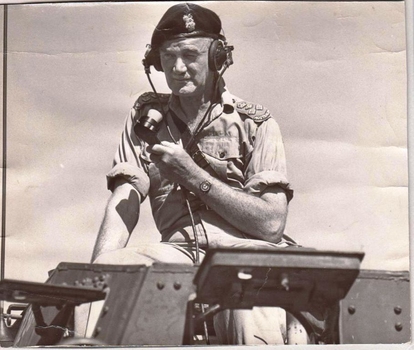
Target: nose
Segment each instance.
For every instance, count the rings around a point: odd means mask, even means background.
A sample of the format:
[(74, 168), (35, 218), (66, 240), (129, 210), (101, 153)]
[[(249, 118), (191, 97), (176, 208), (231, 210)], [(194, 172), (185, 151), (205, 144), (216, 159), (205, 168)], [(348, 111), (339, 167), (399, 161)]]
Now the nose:
[(175, 73), (185, 73), (187, 69), (187, 68), (185, 63), (181, 57), (177, 57), (174, 64), (173, 69)]

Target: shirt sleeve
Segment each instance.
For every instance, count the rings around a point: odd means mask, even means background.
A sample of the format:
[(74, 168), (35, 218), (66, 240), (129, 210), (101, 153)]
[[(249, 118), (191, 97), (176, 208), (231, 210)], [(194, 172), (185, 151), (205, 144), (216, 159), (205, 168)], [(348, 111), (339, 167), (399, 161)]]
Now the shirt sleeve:
[(254, 194), (261, 194), (267, 187), (274, 186), (282, 187), (286, 194), (289, 202), (293, 196), (293, 191), (290, 186), (287, 176), (286, 161), (284, 145), (279, 127), (276, 121), (271, 118), (258, 125), (255, 129), (254, 145), (249, 162), (246, 169), (246, 174), (245, 191)]
[(115, 179), (121, 177), (125, 179), (129, 183), (140, 193), (142, 202), (148, 194), (150, 183), (145, 160), (141, 157), (143, 144), (134, 133), (133, 128), (136, 112), (133, 108), (126, 119), (124, 129), (122, 133), (119, 145), (113, 161), (113, 167), (107, 175), (107, 185), (109, 190), (113, 191), (114, 187)]

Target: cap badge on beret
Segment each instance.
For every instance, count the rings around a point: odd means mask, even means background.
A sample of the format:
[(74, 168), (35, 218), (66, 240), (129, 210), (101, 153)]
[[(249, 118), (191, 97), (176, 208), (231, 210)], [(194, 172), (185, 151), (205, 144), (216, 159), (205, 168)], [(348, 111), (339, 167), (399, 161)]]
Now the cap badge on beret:
[(196, 23), (195, 23), (191, 13), (188, 14), (183, 16), (183, 21), (184, 19), (185, 26), (188, 31), (189, 32), (193, 32), (195, 29)]

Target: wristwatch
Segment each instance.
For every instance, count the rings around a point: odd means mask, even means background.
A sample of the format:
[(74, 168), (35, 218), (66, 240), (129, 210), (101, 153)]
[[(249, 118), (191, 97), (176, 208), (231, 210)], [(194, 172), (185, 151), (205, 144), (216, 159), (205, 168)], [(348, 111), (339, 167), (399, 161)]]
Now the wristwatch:
[(212, 184), (207, 180), (205, 180), (200, 183), (199, 188), (203, 193), (208, 193), (211, 188)]

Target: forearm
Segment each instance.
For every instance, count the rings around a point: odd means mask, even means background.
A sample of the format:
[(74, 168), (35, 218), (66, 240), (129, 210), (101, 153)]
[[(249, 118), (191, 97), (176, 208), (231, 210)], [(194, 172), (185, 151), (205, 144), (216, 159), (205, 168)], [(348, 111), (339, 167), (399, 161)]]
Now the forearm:
[(126, 229), (124, 225), (118, 223), (116, 218), (116, 214), (111, 213), (107, 210), (104, 217), (103, 221), (100, 227), (99, 232), (95, 244), (92, 256), (91, 262), (95, 261), (97, 257), (106, 252), (116, 250), (125, 247), (129, 239), (130, 234)]
[[(158, 145), (150, 146), (151, 159), (160, 172), (160, 176), (167, 178), (171, 181), (179, 184), (195, 194), (208, 206), (215, 211), (231, 224), (242, 231), (257, 238), (278, 243), (281, 238), (285, 225), (287, 213), (287, 200), (286, 195), (282, 189), (275, 186), (270, 187), (258, 196), (252, 195), (240, 190), (234, 189), (218, 179), (214, 178), (196, 164), (184, 150), (178, 145), (163, 141)], [(211, 187), (208, 192), (200, 190), (200, 184), (206, 180), (210, 181)]]
[(138, 192), (130, 185), (128, 183), (122, 182), (115, 189), (108, 202), (105, 212), (104, 218), (100, 227), (98, 235), (95, 244), (91, 260), (94, 261), (100, 255), (106, 252), (116, 250), (125, 247), (133, 230), (135, 227), (139, 216), (140, 200)]
[[(241, 190), (234, 189), (221, 181), (211, 176), (206, 172), (200, 168), (194, 168), (190, 175), (183, 180), (183, 185), (190, 191), (194, 193), (208, 206), (214, 210), (231, 224), (242, 231), (257, 238), (277, 243), (281, 239), (286, 222), (287, 212), (287, 201), (286, 196), (283, 190), (277, 187), (272, 187), (267, 190), (260, 196), (251, 195)], [(208, 180), (211, 184), (211, 188), (208, 192), (204, 192), (200, 189), (200, 185), (204, 180)]]

